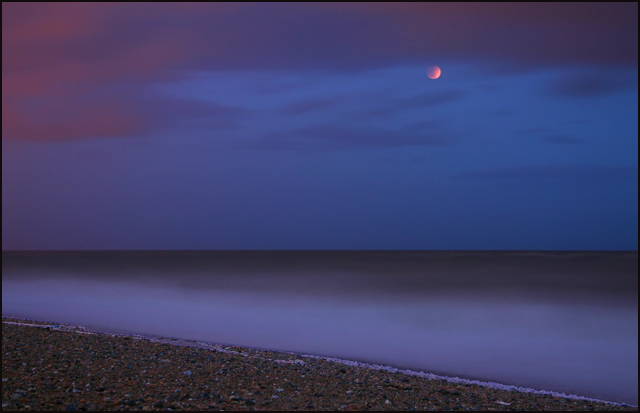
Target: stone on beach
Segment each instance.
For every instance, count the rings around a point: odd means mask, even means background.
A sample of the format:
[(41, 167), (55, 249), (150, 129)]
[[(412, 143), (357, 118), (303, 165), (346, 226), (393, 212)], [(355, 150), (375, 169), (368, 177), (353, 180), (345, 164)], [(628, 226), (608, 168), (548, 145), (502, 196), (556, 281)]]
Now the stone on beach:
[(637, 407), (505, 390), (408, 375), (399, 372), (345, 364), (312, 356), (218, 345), (203, 348), (169, 344), (137, 336), (121, 336), (91, 332), (78, 327), (13, 319), (3, 317), (2, 335), (3, 367), (3, 410), (123, 410), (212, 410), (295, 410), (299, 409), (322, 410), (456, 410), (637, 410)]

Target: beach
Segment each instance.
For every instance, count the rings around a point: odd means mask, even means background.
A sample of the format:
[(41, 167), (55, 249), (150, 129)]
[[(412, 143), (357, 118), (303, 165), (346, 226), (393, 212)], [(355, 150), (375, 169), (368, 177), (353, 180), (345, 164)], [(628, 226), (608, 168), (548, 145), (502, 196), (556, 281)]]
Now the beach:
[(174, 339), (100, 333), (77, 326), (3, 317), (2, 334), (2, 369), (3, 410), (320, 410), (633, 410), (638, 407), (593, 400), (488, 387), (463, 380), (435, 378), (428, 374), (419, 375), (360, 363), (289, 353)]

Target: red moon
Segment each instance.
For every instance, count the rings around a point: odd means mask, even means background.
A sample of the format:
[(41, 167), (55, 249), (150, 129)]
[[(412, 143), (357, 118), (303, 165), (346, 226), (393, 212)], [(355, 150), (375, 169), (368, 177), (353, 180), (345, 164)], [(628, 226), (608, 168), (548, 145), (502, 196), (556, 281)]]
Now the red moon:
[(436, 79), (440, 77), (441, 73), (441, 69), (437, 66), (433, 66), (428, 68), (427, 73), (428, 77), (432, 79)]

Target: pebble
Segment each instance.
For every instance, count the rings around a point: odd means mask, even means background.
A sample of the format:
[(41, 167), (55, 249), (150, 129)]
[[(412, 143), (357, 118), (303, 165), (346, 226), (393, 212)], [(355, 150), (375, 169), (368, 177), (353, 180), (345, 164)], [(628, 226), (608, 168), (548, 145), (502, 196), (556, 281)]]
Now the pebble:
[[(87, 410), (284, 410), (310, 409), (315, 410), (541, 410), (600, 410), (633, 411), (638, 407), (504, 390), (407, 375), (402, 373), (341, 364), (334, 361), (294, 354), (217, 345), (206, 348), (191, 347), (162, 343), (152, 339), (92, 333), (62, 325), (60, 329), (9, 324), (4, 321), (27, 323), (23, 320), (2, 317), (3, 410), (59, 410), (64, 409)], [(32, 324), (43, 326), (48, 323), (28, 321)]]

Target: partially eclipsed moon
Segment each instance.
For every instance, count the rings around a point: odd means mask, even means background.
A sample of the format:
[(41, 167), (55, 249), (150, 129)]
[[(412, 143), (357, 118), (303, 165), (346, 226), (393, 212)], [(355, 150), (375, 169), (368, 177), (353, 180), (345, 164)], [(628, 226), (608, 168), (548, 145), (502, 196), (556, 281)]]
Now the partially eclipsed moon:
[(441, 74), (441, 69), (437, 66), (433, 66), (428, 68), (427, 73), (428, 77), (432, 79), (437, 79)]

